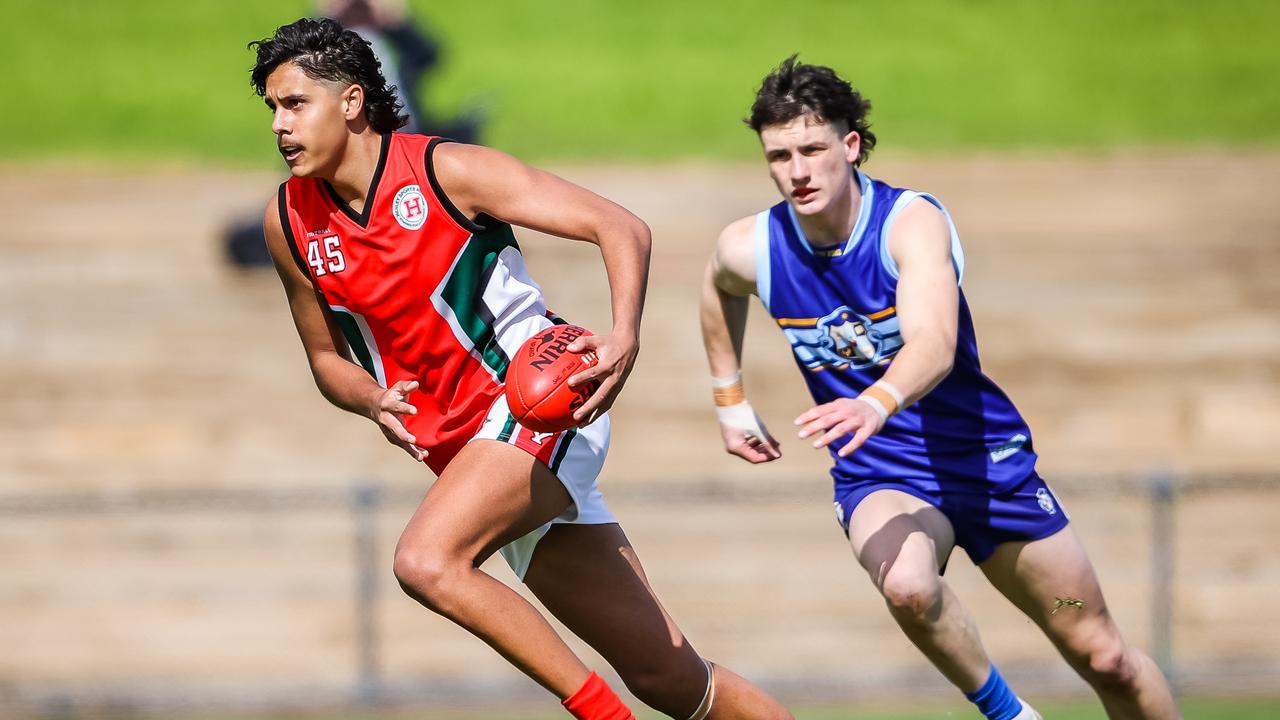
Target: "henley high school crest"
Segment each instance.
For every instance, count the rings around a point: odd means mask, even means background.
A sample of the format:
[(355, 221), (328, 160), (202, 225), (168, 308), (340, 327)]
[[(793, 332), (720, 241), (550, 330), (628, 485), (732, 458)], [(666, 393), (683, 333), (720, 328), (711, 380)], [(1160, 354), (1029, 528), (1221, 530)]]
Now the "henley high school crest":
[(428, 210), (427, 201), (418, 185), (414, 184), (402, 188), (395, 196), (393, 203), (393, 216), (402, 227), (409, 230), (416, 230), (422, 227), (427, 218)]

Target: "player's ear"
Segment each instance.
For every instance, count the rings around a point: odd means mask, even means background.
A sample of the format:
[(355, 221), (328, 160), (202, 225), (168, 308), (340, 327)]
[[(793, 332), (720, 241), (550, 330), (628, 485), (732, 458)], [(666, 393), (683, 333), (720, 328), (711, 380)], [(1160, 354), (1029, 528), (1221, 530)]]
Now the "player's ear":
[(343, 93), (343, 104), (344, 116), (348, 121), (353, 120), (360, 116), (364, 110), (364, 90), (360, 85), (352, 84)]
[(853, 163), (858, 159), (861, 141), (860, 134), (855, 130), (851, 130), (843, 137), (842, 141), (846, 148), (846, 157), (848, 162)]

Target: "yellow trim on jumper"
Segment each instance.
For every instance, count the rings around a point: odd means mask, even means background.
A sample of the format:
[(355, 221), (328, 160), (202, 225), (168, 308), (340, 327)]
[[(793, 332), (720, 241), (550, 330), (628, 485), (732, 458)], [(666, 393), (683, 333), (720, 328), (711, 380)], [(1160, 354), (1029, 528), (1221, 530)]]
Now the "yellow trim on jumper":
[[(776, 318), (776, 323), (781, 327), (815, 327), (820, 318)], [(867, 316), (867, 318), (873, 321), (877, 321), (896, 314), (896, 307), (890, 307)]]

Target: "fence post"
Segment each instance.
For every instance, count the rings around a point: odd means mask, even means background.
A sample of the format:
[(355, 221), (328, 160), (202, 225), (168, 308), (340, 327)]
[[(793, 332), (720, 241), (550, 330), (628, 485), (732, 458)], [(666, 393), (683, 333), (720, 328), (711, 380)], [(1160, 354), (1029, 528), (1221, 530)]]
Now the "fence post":
[(1173, 624), (1175, 556), (1175, 520), (1174, 513), (1179, 483), (1175, 476), (1166, 472), (1151, 475), (1148, 486), (1151, 498), (1152, 566), (1151, 591), (1151, 647), (1153, 659), (1168, 679), (1171, 686), (1176, 686), (1176, 667), (1173, 652)]
[(383, 686), (381, 675), (380, 647), (377, 623), (378, 576), (377, 517), (382, 501), (381, 487), (375, 482), (364, 480), (354, 484), (351, 497), (354, 525), (355, 601), (354, 605), (356, 629), (357, 675), (356, 700), (361, 705), (376, 705), (382, 700)]

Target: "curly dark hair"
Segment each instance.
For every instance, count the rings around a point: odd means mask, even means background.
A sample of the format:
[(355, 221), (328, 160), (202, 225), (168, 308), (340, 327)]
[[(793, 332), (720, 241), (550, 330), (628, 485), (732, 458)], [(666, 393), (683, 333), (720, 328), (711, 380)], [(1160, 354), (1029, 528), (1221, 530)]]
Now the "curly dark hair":
[(764, 79), (745, 123), (758, 133), (764, 126), (786, 123), (809, 112), (823, 122), (844, 123), (849, 130), (857, 131), (862, 139), (856, 166), (864, 162), (876, 143), (876, 136), (871, 132), (868, 117), (872, 104), (828, 67), (798, 63), (798, 55), (791, 55)]
[(338, 22), (328, 18), (316, 20), (304, 18), (276, 29), (272, 37), (248, 43), (248, 48), (256, 51), (256, 61), (251, 74), (251, 84), (258, 96), (265, 96), (267, 77), (284, 62), (293, 62), (311, 79), (359, 85), (365, 90), (365, 115), (375, 132), (387, 133), (404, 126), (409, 121), (397, 96), (395, 86), (389, 86), (381, 71), (381, 65), (368, 42), (352, 31), (344, 29)]

